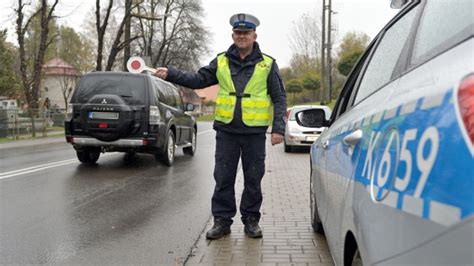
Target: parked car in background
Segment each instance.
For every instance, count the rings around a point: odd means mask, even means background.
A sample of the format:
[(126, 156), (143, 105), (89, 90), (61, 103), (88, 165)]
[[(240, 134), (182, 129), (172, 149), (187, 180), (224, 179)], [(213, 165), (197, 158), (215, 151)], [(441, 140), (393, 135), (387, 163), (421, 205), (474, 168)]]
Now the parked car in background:
[(371, 43), (350, 74), (337, 101), (331, 118), (327, 121), (321, 110), (307, 110), (296, 113), (297, 122), (306, 128), (317, 129), (328, 126), (311, 148), (311, 188), (310, 195), (312, 224), (315, 231), (325, 233), (334, 262), (338, 265), (469, 265), (473, 265), (474, 203), (473, 199), (474, 183), (474, 69), (473, 0), (446, 1), (442, 0), (424, 1), (411, 1), (383, 29)]
[(65, 123), (66, 139), (75, 148), (79, 161), (86, 163), (95, 163), (98, 159), (101, 152), (109, 152), (114, 151), (132, 153), (146, 153), (153, 154), (167, 165), (173, 165), (175, 154), (175, 147), (182, 147), (185, 154), (194, 155), (196, 148), (197, 125), (195, 119), (185, 111), (193, 111), (193, 104), (184, 104), (177, 88), (172, 84), (147, 74), (134, 74), (122, 72), (94, 72), (83, 75), (79, 82), (69, 105), (68, 118)]
[(295, 119), (295, 114), (300, 111), (304, 110), (315, 109), (320, 109), (324, 111), (326, 119), (329, 119), (331, 112), (330, 108), (326, 106), (312, 105), (298, 105), (287, 109), (287, 121), (285, 129), (284, 148), (285, 152), (291, 152), (295, 146), (305, 146), (309, 147), (319, 136), (326, 127), (316, 128), (310, 128), (302, 126), (297, 123)]

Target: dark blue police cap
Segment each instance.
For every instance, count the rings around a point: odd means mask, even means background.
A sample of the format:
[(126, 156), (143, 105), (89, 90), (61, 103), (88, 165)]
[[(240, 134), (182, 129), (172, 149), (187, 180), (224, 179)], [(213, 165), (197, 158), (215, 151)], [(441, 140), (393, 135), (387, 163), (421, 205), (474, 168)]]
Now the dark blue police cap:
[(229, 22), (233, 28), (233, 30), (246, 31), (255, 30), (257, 26), (259, 26), (260, 23), (258, 19), (254, 16), (249, 14), (240, 13), (232, 16), (231, 17)]

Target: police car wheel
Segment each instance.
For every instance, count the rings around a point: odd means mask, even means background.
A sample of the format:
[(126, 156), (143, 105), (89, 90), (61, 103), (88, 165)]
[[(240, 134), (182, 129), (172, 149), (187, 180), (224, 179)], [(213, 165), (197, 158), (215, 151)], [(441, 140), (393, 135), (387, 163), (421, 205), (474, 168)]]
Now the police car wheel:
[(324, 234), (324, 230), (321, 222), (319, 216), (316, 201), (314, 194), (312, 190), (313, 185), (312, 183), (312, 179), (311, 177), (310, 186), (310, 198), (311, 218), (311, 224), (314, 232), (320, 234)]
[(197, 139), (197, 135), (195, 129), (192, 129), (191, 141), (191, 145), (192, 146), (183, 148), (183, 153), (192, 156), (194, 156), (196, 149)]

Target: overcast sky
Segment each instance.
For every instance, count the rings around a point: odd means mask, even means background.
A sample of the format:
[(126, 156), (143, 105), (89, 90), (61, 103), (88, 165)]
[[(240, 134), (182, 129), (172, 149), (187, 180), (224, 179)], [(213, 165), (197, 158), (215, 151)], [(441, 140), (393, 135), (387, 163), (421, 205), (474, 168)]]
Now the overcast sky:
[[(261, 24), (257, 29), (258, 41), (262, 50), (276, 59), (280, 67), (288, 66), (292, 53), (288, 39), (294, 22), (305, 13), (321, 13), (322, 0), (202, 0), (205, 12), (204, 25), (213, 33), (213, 37), (210, 41), (211, 53), (203, 58), (203, 64), (207, 64), (219, 52), (225, 51), (232, 42), (231, 37), (231, 27), (229, 23), (230, 16), (236, 13), (249, 13), (254, 15), (260, 20)], [(397, 10), (390, 9), (390, 0), (332, 0), (333, 10), (338, 13), (333, 16), (338, 31), (337, 35), (340, 40), (347, 31), (363, 31), (373, 38), (387, 22), (396, 14)], [(85, 16), (94, 6), (95, 0), (62, 1), (58, 9), (58, 15), (62, 16), (59, 23), (68, 25), (80, 31)], [(16, 1), (10, 0), (0, 0), (0, 28), (8, 27), (11, 34), (14, 31), (14, 17), (12, 7)], [(11, 42), (17, 36), (11, 35), (9, 39)]]

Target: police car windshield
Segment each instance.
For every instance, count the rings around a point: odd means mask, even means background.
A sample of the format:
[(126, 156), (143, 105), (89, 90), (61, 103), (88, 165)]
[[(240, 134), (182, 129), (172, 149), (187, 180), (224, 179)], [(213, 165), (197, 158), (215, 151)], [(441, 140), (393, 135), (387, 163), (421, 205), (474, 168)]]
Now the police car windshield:
[(86, 76), (81, 79), (76, 90), (75, 94), (71, 101), (73, 103), (85, 103), (95, 95), (100, 94), (108, 94), (120, 96), (127, 104), (141, 105), (144, 104), (145, 94), (145, 82), (144, 77), (124, 75), (92, 75), (90, 76)]

